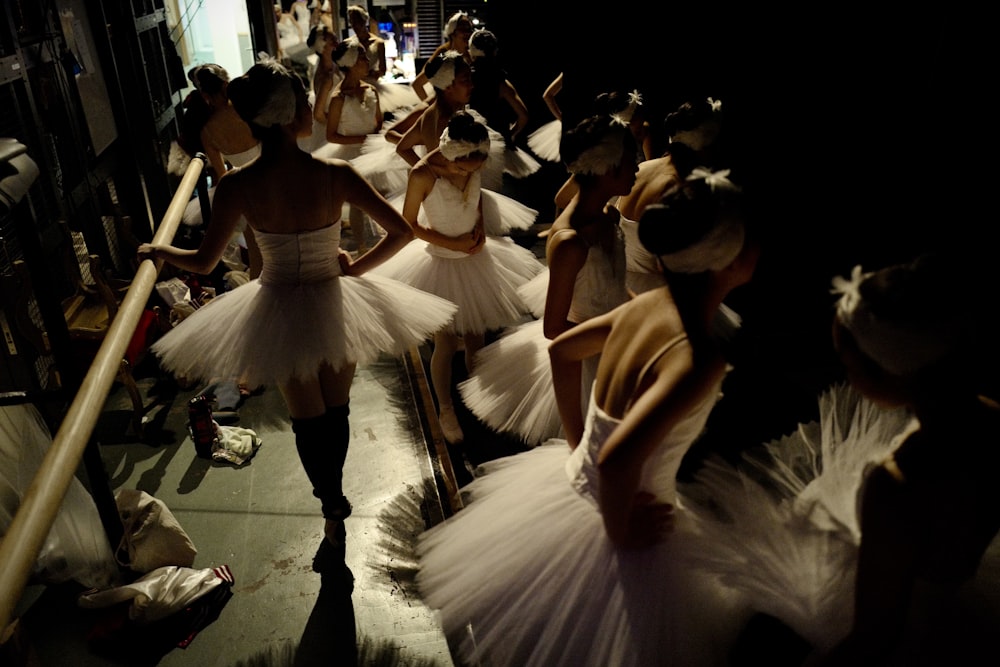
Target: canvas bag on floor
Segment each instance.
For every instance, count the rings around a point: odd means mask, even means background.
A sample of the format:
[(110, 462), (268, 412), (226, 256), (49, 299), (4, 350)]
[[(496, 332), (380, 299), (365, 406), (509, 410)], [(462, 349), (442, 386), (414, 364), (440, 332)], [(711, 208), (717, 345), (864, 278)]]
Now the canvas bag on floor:
[(133, 489), (121, 489), (116, 494), (116, 501), (123, 524), (124, 533), (116, 555), (119, 563), (136, 572), (146, 573), (164, 566), (192, 567), (197, 551), (190, 538), (164, 503), (144, 491)]

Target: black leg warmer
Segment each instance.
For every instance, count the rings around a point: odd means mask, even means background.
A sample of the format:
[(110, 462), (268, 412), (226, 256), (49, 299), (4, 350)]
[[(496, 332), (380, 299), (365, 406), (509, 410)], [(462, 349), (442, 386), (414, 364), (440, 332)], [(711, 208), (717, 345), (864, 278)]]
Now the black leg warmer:
[(322, 502), (322, 513), (325, 518), (343, 520), (351, 514), (351, 506), (342, 491), (343, 467), (346, 459), (350, 437), (349, 414), (349, 404), (328, 409), (326, 413), (317, 417), (292, 420), (292, 429), (295, 434), (296, 446), (304, 469), (313, 487), (313, 494)]

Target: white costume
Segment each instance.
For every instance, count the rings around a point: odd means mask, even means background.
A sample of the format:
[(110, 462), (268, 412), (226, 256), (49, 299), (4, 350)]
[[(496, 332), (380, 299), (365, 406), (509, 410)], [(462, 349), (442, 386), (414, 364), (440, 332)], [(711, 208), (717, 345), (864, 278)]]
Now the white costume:
[[(417, 239), (412, 242), (374, 271), (440, 296), (458, 305), (459, 309), (449, 330), (456, 334), (479, 333), (503, 328), (519, 320), (527, 310), (516, 290), (545, 267), (531, 251), (516, 244), (508, 238), (487, 236), (485, 245), (479, 252), (472, 254), (454, 251)], [(422, 204), (422, 224), (448, 236), (456, 237), (470, 232), (476, 224), (481, 193), (479, 171), (471, 174), (464, 192), (445, 179), (438, 178)]]
[[(426, 604), (439, 611), (444, 631), (458, 644), (459, 658), (466, 664), (501, 666), (640, 667), (664, 664), (690, 666), (725, 664), (726, 653), (744, 618), (738, 598), (688, 565), (692, 528), (675, 495), (675, 477), (685, 452), (700, 433), (718, 396), (711, 391), (648, 457), (642, 475), (640, 488), (677, 507), (675, 530), (653, 548), (618, 550), (608, 538), (598, 505), (599, 475), (595, 462), (602, 446), (620, 422), (604, 413), (591, 399), (582, 441), (572, 453), (564, 440), (552, 440), (532, 450), (482, 465), (482, 474), (466, 487), (470, 501), (454, 517), (422, 534), (418, 549), (420, 568), (416, 579)], [(678, 336), (664, 346), (657, 358), (684, 337)]]
[[(507, 333), (478, 352), (472, 375), (458, 386), (465, 404), (476, 417), (497, 431), (514, 433), (528, 444), (534, 446), (561, 433), (561, 423), (555, 400), (548, 349), (550, 341), (544, 335), (544, 321), (538, 318)], [(609, 311), (628, 300), (625, 284), (626, 244), (619, 227), (611, 253), (598, 244), (589, 247), (586, 260), (576, 277), (568, 318), (571, 322), (578, 323)], [(539, 311), (544, 311), (544, 299), (548, 278), (547, 270), (522, 288), (520, 293), (528, 308), (538, 317)], [(597, 356), (585, 362), (581, 395), (585, 405), (598, 360)]]
[(312, 377), (323, 362), (339, 368), (348, 363), (363, 364), (375, 360), (380, 353), (399, 354), (448, 325), (456, 306), (442, 299), (371, 273), (358, 277), (342, 276), (338, 257), (340, 222), (319, 229), (297, 233), (279, 234), (254, 231), (264, 261), (260, 278), (220, 295), (188, 317), (151, 347), (165, 369), (184, 377), (206, 380), (217, 377), (243, 377), (250, 386)]

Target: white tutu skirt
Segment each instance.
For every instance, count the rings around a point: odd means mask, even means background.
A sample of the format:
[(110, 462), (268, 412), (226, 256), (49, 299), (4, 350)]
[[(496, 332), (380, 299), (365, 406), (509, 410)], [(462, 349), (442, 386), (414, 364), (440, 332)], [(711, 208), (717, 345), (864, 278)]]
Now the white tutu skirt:
[(541, 159), (552, 162), (561, 162), (560, 146), (562, 131), (562, 123), (558, 120), (553, 120), (539, 127), (528, 136), (527, 141), (529, 148)]
[(421, 103), (419, 99), (409, 82), (396, 82), (379, 79), (374, 85), (379, 98), (380, 107), (383, 113), (391, 113), (411, 108)]
[[(352, 159), (351, 163), (355, 170), (385, 197), (393, 197), (405, 193), (410, 169), (410, 165), (396, 152), (396, 145), (386, 139), (384, 133), (368, 135), (361, 146), (360, 154)], [(423, 146), (416, 146), (418, 157), (425, 153)]]
[(458, 305), (458, 311), (447, 330), (458, 335), (469, 333), (475, 334), (501, 329), (520, 320), (526, 311), (516, 289), (542, 270), (543, 266), (529, 249), (520, 247), (508, 238), (488, 237), (484, 246), (477, 254), (443, 257), (438, 248), (430, 248), (427, 242), (419, 240), (412, 241), (389, 260), (372, 271), (438, 296)]
[(472, 374), (457, 386), (465, 405), (478, 419), (498, 432), (512, 433), (532, 447), (547, 440), (561, 435), (562, 427), (552, 383), (551, 365), (548, 353), (549, 340), (543, 334), (543, 320), (534, 320), (509, 331), (477, 353)]
[[(326, 160), (331, 159), (338, 159), (351, 161), (361, 155), (363, 143), (351, 144), (345, 144), (329, 142), (324, 137), (323, 142), (311, 151), (312, 155), (317, 158)], [(382, 135), (373, 135), (381, 139)]]
[(527, 306), (534, 317), (540, 319), (544, 317), (545, 305), (549, 279), (549, 268), (547, 267), (519, 290), (519, 294)]
[(820, 397), (820, 421), (801, 425), (791, 434), (745, 454), (740, 469), (713, 457), (697, 472), (695, 482), (681, 487), (687, 506), (699, 527), (700, 566), (717, 574), (728, 585), (745, 594), (753, 610), (779, 618), (820, 652), (830, 649), (849, 632), (853, 617), (853, 586), (860, 533), (857, 521), (857, 497), (868, 464), (885, 458), (912, 422), (907, 411), (880, 409), (847, 385), (836, 385)]
[(462, 663), (501, 666), (626, 667), (724, 665), (727, 650), (744, 620), (738, 599), (689, 566), (690, 528), (678, 511), (678, 528), (665, 542), (645, 550), (625, 551), (615, 548), (607, 537), (599, 510), (570, 486), (564, 467), (570, 452), (564, 440), (553, 440), (525, 453), (484, 464), (481, 475), (467, 487), (470, 501), (454, 517), (424, 533), (419, 540), (417, 584), (427, 605), (438, 610), (444, 631), (457, 645)]
[(381, 353), (398, 354), (431, 337), (450, 322), (457, 307), (448, 301), (369, 272), (362, 277), (339, 277), (317, 282), (295, 285), (262, 285), (259, 279), (220, 295), (182, 321), (152, 346), (163, 368), (181, 377), (209, 381), (215, 378), (242, 377), (251, 386), (284, 382), (292, 378), (312, 378), (322, 363), (338, 369), (348, 363), (364, 364), (375, 360)]

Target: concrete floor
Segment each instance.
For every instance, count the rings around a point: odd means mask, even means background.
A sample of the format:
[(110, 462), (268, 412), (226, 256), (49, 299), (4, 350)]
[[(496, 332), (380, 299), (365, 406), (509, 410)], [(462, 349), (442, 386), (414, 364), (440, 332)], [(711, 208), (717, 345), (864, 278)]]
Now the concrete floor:
[(26, 593), (37, 597), (22, 619), (42, 666), (102, 667), (119, 664), (210, 667), (369, 664), (451, 666), (450, 651), (431, 610), (423, 605), (413, 585), (412, 541), (422, 530), (449, 515), (456, 483), (445, 480), (448, 453), (435, 438), (436, 424), (427, 424), (421, 405), (427, 396), (418, 352), (398, 359), (387, 358), (357, 371), (351, 402), (352, 439), (345, 469), (345, 490), (355, 509), (347, 522), (347, 563), (355, 577), (353, 593), (321, 587), (320, 576), (312, 570), (312, 560), (322, 536), (323, 519), (297, 455), (281, 398), (275, 389), (248, 398), (240, 408), (238, 426), (255, 430), (263, 441), (256, 455), (240, 468), (199, 458), (187, 431), (187, 401), (199, 388), (179, 391), (172, 397), (147, 398), (157, 378), (139, 380), (148, 401), (146, 442), (138, 442), (128, 430), (129, 402), (120, 390), (112, 392), (97, 431), (101, 455), (113, 489), (138, 488), (158, 497), (169, 507), (198, 549), (195, 569), (229, 565), (235, 577), (232, 596), (219, 615), (186, 649), (176, 648), (162, 655), (133, 655), (124, 661), (94, 654), (85, 639), (97, 616), (95, 611), (76, 608), (77, 586), (63, 585)]

